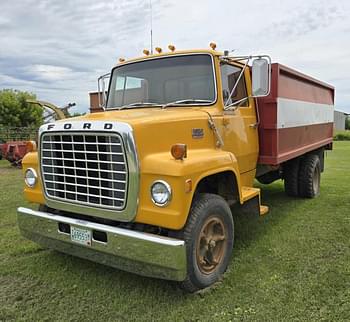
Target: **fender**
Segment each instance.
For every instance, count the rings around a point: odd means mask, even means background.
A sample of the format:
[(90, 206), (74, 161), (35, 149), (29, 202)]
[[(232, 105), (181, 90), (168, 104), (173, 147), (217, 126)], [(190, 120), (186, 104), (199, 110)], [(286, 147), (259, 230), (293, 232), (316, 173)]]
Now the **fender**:
[[(186, 222), (194, 193), (199, 182), (204, 178), (211, 175), (226, 171), (232, 171), (236, 178), (240, 198), (241, 200), (241, 185), (238, 164), (236, 158), (232, 153), (225, 151), (213, 149), (200, 149), (196, 150), (189, 150), (187, 154), (187, 158), (183, 160), (176, 160), (167, 152), (158, 153), (149, 155), (142, 159), (141, 164), (141, 175), (140, 200), (138, 212), (135, 221), (150, 224), (172, 229), (181, 229)], [(150, 187), (155, 180), (164, 180), (170, 184), (173, 194), (171, 202), (165, 207), (159, 207), (153, 204), (150, 197)], [(192, 191), (188, 192), (185, 191), (185, 184), (188, 179), (192, 180)]]

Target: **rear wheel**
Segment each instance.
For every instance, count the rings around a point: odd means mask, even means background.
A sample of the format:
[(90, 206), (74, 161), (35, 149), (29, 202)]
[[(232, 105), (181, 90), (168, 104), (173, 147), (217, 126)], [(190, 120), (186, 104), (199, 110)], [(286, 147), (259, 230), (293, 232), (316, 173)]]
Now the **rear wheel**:
[(201, 194), (194, 200), (188, 220), (182, 232), (186, 244), (187, 260), (187, 278), (179, 285), (185, 290), (189, 292), (194, 292), (207, 287), (218, 281), (227, 268), (231, 257), (234, 238), (234, 226), (231, 211), (227, 203), (222, 197), (212, 194)]
[(299, 159), (295, 159), (286, 163), (283, 167), (283, 172), (284, 184), (285, 192), (288, 196), (297, 197), (299, 194), (299, 167), (300, 161)]
[(312, 198), (316, 197), (319, 194), (320, 190), (321, 163), (318, 155), (314, 154), (310, 154), (305, 156), (305, 157), (301, 162), (299, 174), (299, 194), (301, 197)]

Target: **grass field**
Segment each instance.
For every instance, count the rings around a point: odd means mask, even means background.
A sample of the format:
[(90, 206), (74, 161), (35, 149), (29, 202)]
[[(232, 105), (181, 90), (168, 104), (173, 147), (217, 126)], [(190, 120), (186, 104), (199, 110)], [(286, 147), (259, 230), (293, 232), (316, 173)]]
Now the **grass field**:
[(270, 213), (262, 218), (235, 216), (236, 234), (234, 257), (223, 281), (202, 294), (187, 295), (181, 292), (174, 283), (142, 277), (41, 248), (20, 236), (16, 223), (16, 207), (29, 205), (23, 200), (21, 171), (10, 167), (4, 160), (0, 164), (0, 321), (241, 321), (350, 321), (350, 142), (336, 142), (334, 151), (327, 154), (326, 169), (322, 177), (320, 198), (310, 200), (300, 200), (284, 196), (282, 181), (263, 188), (263, 202), (270, 206)]

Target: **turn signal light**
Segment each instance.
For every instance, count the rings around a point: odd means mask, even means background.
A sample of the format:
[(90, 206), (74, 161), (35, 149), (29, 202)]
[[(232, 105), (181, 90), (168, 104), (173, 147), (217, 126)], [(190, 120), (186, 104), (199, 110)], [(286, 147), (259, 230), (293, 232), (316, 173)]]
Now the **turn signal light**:
[(176, 144), (171, 147), (171, 155), (177, 160), (182, 160), (187, 157), (187, 148), (186, 144)]
[(155, 49), (159, 54), (163, 51), (162, 50), (160, 47), (156, 47)]
[(211, 50), (215, 50), (217, 46), (216, 43), (211, 42), (210, 45), (210, 47), (213, 49)]
[(37, 145), (35, 141), (27, 141), (26, 144), (26, 148), (27, 152), (33, 152), (37, 151)]

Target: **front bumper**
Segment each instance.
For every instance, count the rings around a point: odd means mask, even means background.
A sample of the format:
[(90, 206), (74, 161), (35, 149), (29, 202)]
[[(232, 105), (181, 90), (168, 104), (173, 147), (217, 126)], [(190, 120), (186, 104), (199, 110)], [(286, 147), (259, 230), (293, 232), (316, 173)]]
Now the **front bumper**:
[[(134, 231), (87, 221), (75, 219), (41, 211), (35, 211), (31, 209), (21, 207), (17, 209), (18, 215), (18, 225), (23, 236), (43, 246), (96, 262), (141, 275), (171, 280), (181, 281), (185, 279), (186, 275), (186, 251), (184, 241), (152, 234)], [(91, 246), (84, 246), (71, 241), (70, 234), (59, 231), (58, 226), (59, 223), (71, 225), (79, 228), (106, 233), (107, 237), (107, 242), (103, 242), (92, 240)]]

